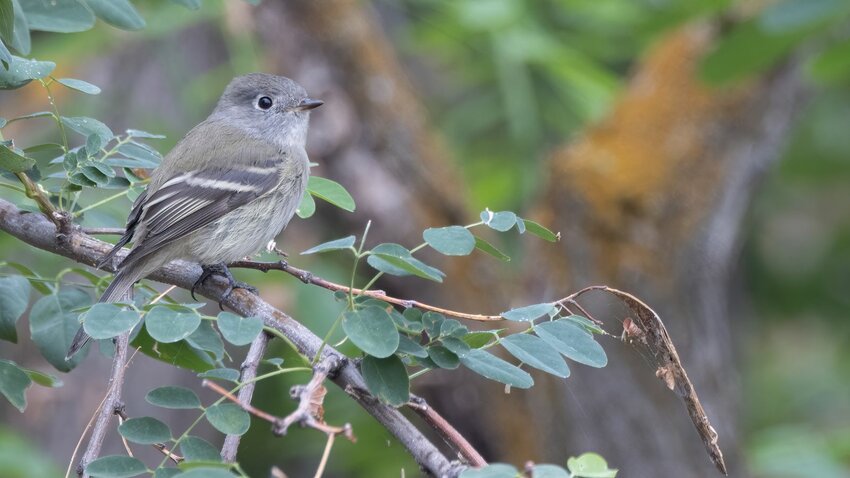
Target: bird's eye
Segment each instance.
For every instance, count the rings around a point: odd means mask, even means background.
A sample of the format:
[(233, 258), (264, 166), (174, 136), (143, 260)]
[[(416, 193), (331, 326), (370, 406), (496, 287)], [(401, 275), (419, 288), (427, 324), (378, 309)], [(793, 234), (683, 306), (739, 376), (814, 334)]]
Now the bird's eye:
[(272, 107), (273, 103), (272, 99), (270, 97), (266, 96), (261, 96), (257, 101), (257, 105), (260, 109), (267, 110)]

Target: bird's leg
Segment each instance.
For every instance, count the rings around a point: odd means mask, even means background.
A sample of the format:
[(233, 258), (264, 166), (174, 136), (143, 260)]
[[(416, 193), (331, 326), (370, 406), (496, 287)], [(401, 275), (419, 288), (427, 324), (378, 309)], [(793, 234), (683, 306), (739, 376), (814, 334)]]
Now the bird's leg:
[(228, 268), (224, 263), (219, 263), (210, 265), (202, 265), (202, 274), (194, 284), (191, 290), (192, 297), (196, 300), (194, 293), (195, 289), (206, 281), (210, 276), (217, 275), (222, 277), (228, 282), (228, 286), (223, 293), (219, 302), (219, 306), (223, 310), (222, 302), (227, 299), (234, 289), (245, 289), (252, 293), (257, 294), (258, 290), (254, 287), (244, 282), (235, 280)]

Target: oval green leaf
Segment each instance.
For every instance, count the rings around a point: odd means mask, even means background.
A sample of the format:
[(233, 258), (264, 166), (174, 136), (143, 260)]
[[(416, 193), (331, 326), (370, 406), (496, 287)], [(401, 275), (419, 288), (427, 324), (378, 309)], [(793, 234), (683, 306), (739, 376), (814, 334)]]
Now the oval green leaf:
[(354, 344), (361, 350), (370, 355), (380, 358), (388, 357), (396, 351), (399, 345), (399, 336), (394, 323), (386, 310), (376, 306), (369, 306), (353, 311), (346, 311), (343, 315), (342, 325), (345, 332)]
[(405, 367), (401, 360), (395, 354), (385, 358), (378, 358), (367, 354), (361, 363), (361, 372), (370, 392), (384, 402), (398, 408), (409, 401), (409, 378)]
[(355, 240), (355, 236), (351, 235), (346, 237), (326, 242), (313, 247), (301, 253), (301, 255), (307, 255), (311, 254), (331, 251), (348, 249), (354, 246)]
[(144, 399), (149, 403), (159, 407), (173, 409), (196, 409), (201, 407), (201, 402), (195, 393), (191, 390), (187, 388), (176, 386), (166, 386), (154, 389), (147, 393)]
[(523, 321), (528, 322), (533, 321), (556, 310), (554, 303), (542, 303), (509, 310), (500, 314), (504, 318), (513, 321)]
[(145, 326), (148, 333), (155, 341), (162, 343), (175, 343), (187, 337), (195, 331), (200, 325), (202, 319), (197, 313), (180, 313), (163, 306), (156, 306), (147, 313), (145, 319)]
[(567, 357), (575, 361), (592, 367), (601, 368), (607, 364), (607, 356), (599, 343), (595, 341), (592, 335), (574, 322), (561, 319), (554, 321), (541, 323), (535, 326), (535, 333)]
[(220, 451), (204, 439), (190, 435), (180, 441), (180, 448), (186, 461), (201, 461), (210, 462), (221, 461)]
[(466, 469), (460, 474), (460, 478), (515, 478), (520, 476), (518, 471), (514, 466), (500, 463), (496, 463), (494, 464), (490, 464), (478, 469)]
[(243, 317), (227, 312), (223, 312), (219, 314), (217, 322), (219, 330), (224, 338), (234, 345), (240, 346), (249, 344), (262, 332), (263, 326), (263, 320), (257, 317)]
[(489, 379), (493, 380), (518, 388), (530, 388), (534, 383), (532, 378), (528, 373), (513, 365), (491, 354), (479, 349), (473, 349), (460, 359), (462, 364), (471, 370)]
[(0, 278), (0, 338), (13, 343), (17, 343), (17, 335), (16, 324), (27, 308), (29, 301), (31, 288), (28, 280), (21, 276), (15, 275)]
[(25, 393), (26, 389), (31, 385), (32, 381), (26, 372), (13, 362), (0, 359), (0, 393), (14, 406), (23, 413), (27, 405)]
[(563, 358), (555, 348), (539, 337), (527, 334), (514, 334), (501, 340), (500, 344), (512, 355), (524, 363), (541, 370), (559, 377), (566, 378), (571, 374), (568, 366)]
[(132, 329), (140, 321), (140, 314), (133, 310), (127, 310), (110, 303), (97, 303), (81, 316), (81, 320), (86, 333), (95, 339), (108, 339), (119, 335)]
[(231, 403), (223, 403), (211, 406), (206, 411), (205, 415), (207, 420), (218, 430), (226, 434), (237, 435), (241, 435), (247, 432), (250, 426), (250, 416), (238, 405)]
[(120, 455), (112, 455), (103, 457), (95, 460), (88, 464), (85, 469), (86, 474), (94, 478), (131, 478), (147, 472), (146, 466), (139, 460), (132, 457)]
[(129, 419), (125, 421), (118, 427), (118, 431), (123, 437), (132, 442), (142, 444), (150, 444), (163, 443), (171, 439), (171, 433), (169, 427), (164, 423), (153, 417), (140, 417)]
[(470, 254), (475, 248), (476, 243), (475, 238), (470, 231), (463, 227), (459, 226), (449, 226), (447, 227), (426, 229), (423, 233), (423, 238), (428, 245), (442, 254), (452, 256), (464, 256)]
[(334, 181), (325, 178), (314, 176), (310, 176), (307, 189), (312, 195), (324, 200), (340, 208), (350, 212), (354, 211), (356, 206), (353, 198), (342, 185)]
[(73, 311), (91, 303), (91, 299), (87, 293), (79, 289), (69, 287), (61, 289), (58, 293), (45, 296), (38, 300), (33, 306), (29, 315), (31, 337), (44, 358), (58, 370), (65, 372), (70, 371), (84, 358), (85, 354), (81, 352), (66, 362), (65, 355), (80, 325), (78, 318), (78, 313)]
[(85, 93), (91, 95), (97, 95), (101, 93), (101, 89), (95, 85), (82, 80), (70, 78), (62, 78), (55, 80), (65, 86), (71, 89)]

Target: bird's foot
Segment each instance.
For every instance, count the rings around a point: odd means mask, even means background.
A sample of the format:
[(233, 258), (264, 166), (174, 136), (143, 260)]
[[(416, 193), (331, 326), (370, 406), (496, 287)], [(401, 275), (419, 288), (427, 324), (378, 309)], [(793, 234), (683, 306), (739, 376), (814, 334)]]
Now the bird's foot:
[(217, 275), (223, 277), (228, 284), (219, 301), (219, 306), (223, 311), (223, 303), (235, 289), (244, 289), (254, 294), (258, 294), (258, 289), (244, 282), (235, 280), (228, 268), (224, 263), (209, 265), (202, 265), (202, 274), (192, 286), (191, 293), (193, 299), (197, 300), (194, 293), (196, 288), (204, 283), (210, 276)]

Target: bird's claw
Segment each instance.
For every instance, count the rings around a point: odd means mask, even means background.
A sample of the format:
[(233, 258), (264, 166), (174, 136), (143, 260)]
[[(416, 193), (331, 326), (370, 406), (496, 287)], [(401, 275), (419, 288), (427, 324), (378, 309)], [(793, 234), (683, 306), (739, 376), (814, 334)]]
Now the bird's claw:
[(209, 265), (202, 265), (203, 272), (198, 279), (193, 285), (190, 292), (195, 301), (195, 289), (202, 284), (211, 276), (218, 275), (224, 278), (228, 284), (221, 297), (218, 303), (221, 310), (223, 310), (223, 303), (235, 289), (244, 289), (254, 294), (258, 294), (258, 289), (244, 282), (235, 280), (224, 263)]

